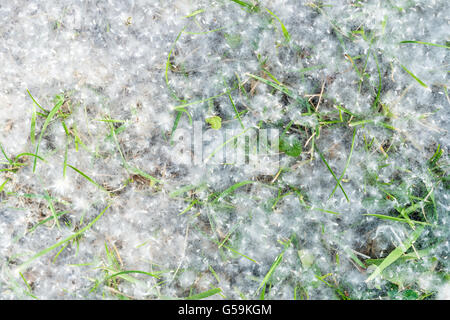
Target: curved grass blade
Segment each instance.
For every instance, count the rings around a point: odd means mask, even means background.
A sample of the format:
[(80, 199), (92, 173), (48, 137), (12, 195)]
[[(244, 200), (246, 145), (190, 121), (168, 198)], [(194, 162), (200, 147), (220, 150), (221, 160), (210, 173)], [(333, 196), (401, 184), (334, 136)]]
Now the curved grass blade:
[(243, 181), (235, 184), (228, 188), (217, 196), (213, 202), (214, 203), (218, 201), (227, 195), (233, 192), (237, 189), (245, 185), (250, 184), (256, 182), (254, 181), (246, 180), (248, 181)]
[(6, 160), (12, 165), (13, 165), (13, 161), (7, 156), (6, 152), (3, 147), (1, 143), (0, 144), (0, 149)]
[(16, 272), (21, 272), (25, 270), (28, 266), (30, 264), (35, 260), (40, 257), (55, 249), (69, 241), (70, 241), (75, 238), (78, 237), (93, 226), (109, 208), (112, 204), (108, 204), (108, 206), (95, 218), (85, 227), (81, 229), (77, 232), (64, 239), (49, 247), (39, 252), (33, 256), (28, 260), (16, 268)]
[(46, 161), (43, 158), (35, 154), (31, 153), (24, 152), (26, 153), (22, 153), (16, 156), (15, 161), (16, 161), (20, 158), (24, 156), (30, 156), (40, 159), (42, 161)]
[(192, 125), (192, 118), (190, 114), (185, 108), (181, 107), (180, 107), (176, 110), (178, 110), (170, 135), (170, 142), (173, 143), (173, 136), (178, 126), (180, 120), (183, 113), (186, 113), (188, 117), (190, 125)]
[(5, 186), (10, 180), (8, 177), (0, 186), (0, 194), (2, 192)]
[(369, 282), (382, 273), (386, 268), (392, 264), (404, 254), (412, 245), (419, 237), (422, 233), (425, 227), (419, 227), (411, 233), (407, 239), (390, 253), (381, 263), (369, 277), (365, 282)]
[(290, 35), (286, 28), (280, 19), (272, 12), (269, 9), (265, 8), (267, 12), (271, 15), (276, 19), (277, 19), (281, 26), (283, 34), (285, 38), (289, 43), (290, 39)]
[[(36, 230), (39, 226), (44, 224), (56, 218), (53, 215), (41, 221), (34, 226), (25, 232), (28, 234), (31, 233)], [(56, 217), (59, 217), (65, 214), (69, 213), (69, 211), (61, 211), (63, 212), (58, 212), (56, 215)]]
[[(38, 155), (39, 147), (46, 129), (50, 123), (55, 114), (57, 113), (63, 104), (64, 101), (59, 101), (50, 112), (47, 117), (42, 128), (41, 132), (39, 136), (38, 142), (37, 142), (35, 154)], [(35, 156), (33, 164), (33, 174), (35, 171), (37, 162), (37, 158)]]
[(402, 218), (395, 217), (379, 214), (364, 214), (367, 216), (373, 216), (382, 219), (400, 222), (409, 223), (407, 224), (411, 223), (415, 224), (415, 223), (423, 225), (427, 225), (431, 226), (431, 224), (429, 223), (409, 219), (409, 220)]
[(337, 189), (337, 188), (342, 180), (349, 165), (352, 155), (354, 149), (355, 139), (357, 129), (355, 128), (354, 127), (353, 133), (352, 142), (350, 151), (349, 156), (346, 163), (345, 167), (338, 181), (329, 197), (329, 199), (331, 198)]
[(247, 2), (240, 0), (230, 0), (240, 5), (246, 9), (250, 12), (254, 12), (258, 11), (258, 7)]
[(44, 187), (45, 197), (45, 198), (47, 201), (53, 217), (55, 221), (58, 228), (58, 229), (62, 229), (60, 227), (59, 220), (57, 219), (57, 215), (56, 211), (54, 207), (53, 201), (48, 192)]
[(184, 16), (184, 18), (189, 18), (201, 13), (205, 12), (205, 9), (199, 9), (195, 11), (188, 15)]
[(189, 296), (184, 299), (188, 300), (198, 300), (207, 298), (214, 295), (222, 292), (222, 289), (220, 288), (215, 288), (201, 293)]
[(280, 85), (276, 83), (271, 81), (249, 73), (247, 73), (247, 75), (261, 82), (274, 88), (275, 89), (280, 91), (284, 93), (290, 97), (295, 99), (296, 98), (292, 92), (287, 88), (283, 85)]
[(27, 88), (27, 92), (30, 97), (33, 101), (44, 113), (48, 114), (48, 111), (42, 107), (40, 105), (34, 98), (31, 94), (29, 90)]
[(194, 199), (183, 211), (178, 214), (178, 215), (182, 215), (190, 210), (195, 204), (199, 202), (197, 199)]
[(418, 41), (413, 41), (407, 40), (409, 41), (401, 41), (400, 44), (421, 44), (426, 45), (439, 47), (443, 48), (450, 49), (450, 46), (443, 45), (426, 42)]
[(67, 167), (69, 167), (78, 173), (82, 176), (87, 180), (97, 187), (103, 191), (108, 192), (107, 190), (92, 179), (84, 173), (78, 169), (69, 164), (67, 164)]
[(263, 280), (256, 291), (257, 292), (263, 287), (265, 288), (266, 285), (272, 276), (275, 270), (281, 262), (286, 249), (275, 259), (275, 260), (269, 270), (265, 276)]
[(229, 94), (228, 93), (229, 99), (232, 105), (235, 112), (236, 116), (239, 121), (242, 128), (243, 129), (245, 129), (244, 125), (241, 119), (240, 114), (239, 114), (235, 104), (230, 93)]
[(165, 79), (167, 87), (169, 90), (173, 98), (174, 98), (179, 101), (183, 102), (183, 100), (178, 97), (175, 92), (171, 87), (169, 83), (168, 75), (168, 71), (171, 64), (170, 61), (171, 56), (176, 44), (180, 38), (185, 29), (185, 27), (183, 27), (183, 28), (177, 36), (177, 37), (175, 41), (172, 45), (167, 58), (165, 72)]
[(129, 271), (124, 271), (118, 272), (112, 275), (107, 277), (104, 281), (106, 281), (112, 278), (127, 274), (144, 274), (158, 279), (161, 278), (157, 276), (157, 275), (143, 271), (137, 270), (127, 270)]
[(127, 165), (127, 169), (129, 169), (134, 173), (143, 177), (144, 178), (153, 182), (162, 184), (164, 182), (158, 179), (157, 179), (150, 175), (138, 168), (130, 165)]

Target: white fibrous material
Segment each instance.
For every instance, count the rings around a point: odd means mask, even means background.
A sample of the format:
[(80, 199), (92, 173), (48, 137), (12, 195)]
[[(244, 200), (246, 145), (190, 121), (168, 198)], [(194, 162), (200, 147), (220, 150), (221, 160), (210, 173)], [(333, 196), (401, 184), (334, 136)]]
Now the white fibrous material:
[(282, 0), (68, 1), (17, 1), (0, 3), (0, 299), (153, 299), (182, 298), (203, 293), (207, 299), (449, 299), (449, 191), (448, 162), (450, 30), (449, 1), (310, 1)]

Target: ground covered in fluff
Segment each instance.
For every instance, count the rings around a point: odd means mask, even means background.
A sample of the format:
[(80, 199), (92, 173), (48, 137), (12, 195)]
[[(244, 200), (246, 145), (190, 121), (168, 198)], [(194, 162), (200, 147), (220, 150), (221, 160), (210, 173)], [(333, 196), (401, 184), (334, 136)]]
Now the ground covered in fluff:
[[(172, 298), (261, 299), (449, 299), (448, 189), (449, 67), (449, 2), (444, 0), (409, 1), (191, 0), (161, 1), (21, 0), (0, 3), (0, 266), (0, 299), (168, 299)], [(251, 130), (277, 130), (279, 139), (268, 144), (268, 152), (252, 152), (252, 136), (240, 140)], [(204, 161), (194, 163), (184, 138), (200, 123), (200, 130), (214, 133), (200, 141)], [(223, 150), (247, 151), (244, 163), (219, 161)], [(228, 133), (225, 141), (218, 138), (221, 132)]]

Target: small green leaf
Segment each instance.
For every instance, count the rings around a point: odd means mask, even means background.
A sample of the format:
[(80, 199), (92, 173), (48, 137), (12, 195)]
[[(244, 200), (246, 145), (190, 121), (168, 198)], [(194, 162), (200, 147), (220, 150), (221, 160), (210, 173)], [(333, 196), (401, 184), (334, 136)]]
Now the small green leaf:
[(417, 292), (413, 290), (409, 289), (403, 292), (403, 298), (406, 300), (417, 300), (419, 296)]
[(309, 250), (303, 249), (305, 250), (299, 250), (298, 253), (300, 259), (303, 267), (306, 268), (306, 269), (311, 267), (314, 263), (315, 257), (313, 253)]
[(286, 137), (281, 137), (279, 141), (279, 150), (283, 152), (292, 157), (297, 157), (301, 154), (302, 150), (302, 144), (296, 137), (292, 136), (288, 138)]
[(234, 49), (240, 46), (240, 45), (242, 41), (241, 36), (238, 34), (230, 34), (226, 33), (224, 36), (227, 43), (230, 47)]
[(212, 129), (217, 130), (219, 130), (221, 128), (222, 124), (222, 119), (218, 116), (211, 116), (213, 117), (206, 118), (205, 121), (209, 124), (210, 124)]

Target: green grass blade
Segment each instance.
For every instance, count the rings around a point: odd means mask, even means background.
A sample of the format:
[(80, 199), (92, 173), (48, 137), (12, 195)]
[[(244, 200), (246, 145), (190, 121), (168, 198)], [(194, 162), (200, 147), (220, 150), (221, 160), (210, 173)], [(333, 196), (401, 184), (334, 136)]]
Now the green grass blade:
[[(59, 101), (50, 112), (47, 117), (42, 128), (36, 147), (35, 154), (38, 155), (39, 147), (46, 129), (50, 123), (52, 119), (59, 110), (63, 104), (63, 101)], [(36, 169), (37, 160), (36, 156), (34, 159), (33, 166), (33, 173), (34, 173)]]
[(131, 170), (132, 172), (145, 178), (146, 179), (153, 181), (153, 182), (162, 184), (164, 182), (158, 179), (157, 179), (150, 175), (138, 168), (130, 165), (127, 165), (127, 168)]
[[(44, 224), (56, 218), (53, 215), (41, 221), (34, 226), (25, 232), (28, 234), (31, 233), (36, 230), (39, 226)], [(58, 212), (56, 215), (56, 217), (59, 217), (70, 212), (66, 211), (61, 211), (63, 212)]]
[[(261, 264), (260, 263), (246, 255), (228, 246), (222, 244), (222, 248), (223, 247), (249, 260), (250, 261), (251, 261), (257, 264)], [(219, 245), (221, 245), (218, 242), (216, 243)]]
[(69, 139), (67, 136), (66, 138), (66, 143), (64, 155), (63, 168), (63, 176), (65, 179), (66, 175), (67, 166), (68, 154), (69, 143)]
[(230, 93), (229, 94), (228, 93), (229, 99), (232, 105), (235, 112), (236, 116), (238, 119), (241, 125), (242, 129), (246, 129), (245, 128), (242, 121), (239, 113), (238, 112), (235, 104)]
[(275, 76), (266, 69), (264, 68), (261, 69), (276, 83), (281, 86), (282, 86), (282, 84), (278, 79), (277, 80)]
[(7, 156), (6, 152), (3, 147), (1, 143), (0, 144), (0, 149), (6, 160), (12, 165), (13, 165), (13, 161)]
[(226, 91), (214, 96), (207, 98), (187, 103), (184, 103), (173, 108), (174, 110), (181, 111), (185, 112), (184, 108), (189, 106), (193, 105), (210, 101), (222, 96), (228, 94), (232, 91), (236, 89), (236, 87), (227, 90)]
[(19, 272), (20, 275), (22, 279), (29, 291), (30, 292), (32, 292), (32, 289), (25, 277), (23, 276), (22, 272)]
[(205, 9), (199, 9), (186, 16), (183, 17), (185, 18), (189, 18), (201, 13), (205, 12)]
[(409, 70), (404, 66), (401, 64), (399, 65), (412, 77), (421, 85), (426, 88), (428, 88), (428, 86), (416, 76)]
[(5, 187), (5, 186), (10, 180), (8, 177), (0, 186), (0, 193), (2, 192)]
[(374, 102), (373, 107), (374, 109), (377, 108), (380, 96), (382, 83), (382, 77), (380, 68), (377, 56), (376, 56), (375, 52), (373, 52), (373, 56), (376, 63), (378, 74), (379, 79), (377, 93), (376, 98)]
[(350, 116), (357, 117), (357, 115), (353, 113), (349, 110), (345, 108), (340, 105), (335, 105), (335, 107), (341, 111), (350, 115)]
[(353, 130), (353, 134), (350, 152), (344, 169), (338, 181), (329, 197), (329, 199), (332, 197), (343, 178), (348, 167), (349, 166), (352, 155), (354, 148), (356, 133), (357, 129), (356, 128)]
[(94, 121), (97, 121), (111, 123), (126, 123), (126, 120), (114, 119), (94, 119)]
[(284, 85), (280, 85), (275, 82), (268, 80), (252, 74), (248, 73), (247, 74), (247, 75), (263, 83), (272, 87), (277, 90), (282, 92), (288, 96), (296, 100), (296, 102), (300, 104), (303, 108), (304, 106), (310, 113), (310, 105), (307, 101), (307, 100), (301, 97), (296, 95)]
[(65, 243), (57, 253), (54, 258), (53, 257), (52, 263), (55, 263), (58, 257), (67, 247), (70, 243), (68, 242), (66, 243)]
[(257, 11), (257, 7), (247, 2), (240, 0), (229, 0), (234, 2), (249, 10), (250, 11)]
[(264, 286), (265, 286), (270, 279), (273, 273), (280, 263), (281, 263), (284, 252), (278, 256), (272, 265), (268, 272), (265, 276), (263, 280), (257, 290), (258, 291)]
[(443, 154), (443, 149), (442, 151), (441, 147), (439, 143), (435, 152), (431, 158), (429, 159), (429, 163), (433, 165), (441, 158)]
[(42, 107), (40, 105), (34, 98), (31, 94), (29, 90), (27, 88), (27, 92), (30, 97), (35, 104), (46, 114), (48, 114), (48, 111), (46, 110)]
[(248, 181), (243, 181), (235, 184), (228, 188), (217, 196), (213, 202), (214, 203), (218, 201), (227, 195), (233, 192), (237, 189), (245, 185), (249, 184), (254, 183), (254, 181), (246, 180)]
[(439, 47), (443, 48), (450, 49), (450, 46), (443, 45), (426, 42), (418, 41), (411, 41), (407, 40), (409, 41), (401, 41), (400, 44), (421, 44), (426, 45)]
[(215, 288), (198, 294), (192, 295), (191, 295), (185, 298), (187, 300), (198, 300), (207, 298), (214, 295), (222, 292), (222, 289), (219, 288)]
[(173, 136), (177, 128), (183, 112), (182, 111), (178, 111), (175, 118), (170, 135), (170, 141), (172, 144), (173, 140)]
[(261, 82), (274, 88), (275, 89), (284, 93), (290, 97), (295, 99), (296, 98), (292, 92), (289, 89), (282, 85), (280, 85), (274, 82), (260, 77), (249, 73), (247, 73), (247, 75)]
[(369, 282), (382, 273), (386, 268), (392, 264), (404, 254), (412, 245), (419, 237), (422, 233), (425, 227), (419, 227), (414, 231), (413, 231), (405, 241), (399, 246), (392, 251), (375, 270), (369, 277), (365, 282)]
[(182, 215), (189, 211), (197, 202), (198, 204), (198, 200), (196, 199), (194, 199), (183, 211), (178, 214), (178, 215)]
[(265, 284), (261, 290), (260, 296), (259, 299), (261, 300), (265, 300), (266, 284)]
[(60, 228), (60, 226), (59, 221), (57, 217), (56, 211), (54, 207), (53, 201), (48, 192), (44, 187), (45, 196), (46, 196), (45, 198), (47, 201), (53, 217), (55, 221), (58, 228), (59, 230)]
[(30, 134), (30, 140), (32, 145), (35, 145), (35, 139), (36, 123), (36, 119), (37, 117), (35, 104), (33, 104), (32, 117), (31, 116)]
[(169, 193), (169, 197), (173, 198), (178, 196), (184, 193), (192, 190), (198, 187), (196, 186), (198, 185), (187, 185)]
[(78, 237), (93, 226), (109, 208), (112, 204), (108, 204), (108, 206), (94, 219), (85, 227), (81, 229), (77, 232), (49, 247), (39, 252), (33, 256), (28, 260), (16, 268), (16, 272), (21, 272), (25, 270), (28, 266), (30, 264), (35, 260), (40, 257), (46, 254), (64, 244), (69, 241), (70, 241), (75, 238)]
[(100, 185), (91, 178), (84, 173), (80, 170), (73, 166), (69, 164), (66, 165), (78, 173), (91, 183), (103, 191), (108, 192), (105, 188)]
[(24, 156), (30, 156), (40, 159), (42, 161), (46, 161), (43, 158), (35, 154), (31, 153), (24, 152), (26, 153), (22, 153), (16, 156), (15, 161), (17, 162), (18, 159)]
[(169, 83), (168, 75), (168, 71), (171, 64), (170, 61), (171, 56), (176, 44), (180, 38), (185, 29), (185, 27), (183, 27), (183, 28), (177, 36), (176, 40), (175, 41), (172, 45), (167, 58), (165, 72), (165, 79), (167, 87), (169, 90), (173, 98), (174, 98), (179, 101), (184, 101), (178, 97), (175, 92), (171, 87)]
[(275, 18), (277, 19), (281, 26), (283, 34), (287, 42), (289, 42), (291, 38), (290, 37), (289, 33), (284, 25), (280, 19), (272, 12), (269, 9), (265, 8), (267, 12)]
[(273, 263), (269, 270), (265, 276), (263, 280), (256, 291), (257, 293), (261, 288), (265, 287), (268, 282), (272, 276), (275, 270), (279, 265), (282, 261), (284, 254), (286, 251), (288, 247), (288, 245), (285, 245), (285, 247), (283, 251), (277, 257)]
[(408, 223), (409, 224), (410, 222), (419, 224), (424, 225), (432, 225), (429, 223), (424, 222), (420, 221), (417, 221), (409, 219), (409, 220), (402, 218), (395, 217), (379, 214), (364, 214), (367, 216), (373, 216), (381, 219), (395, 221), (399, 222)]
[(338, 185), (343, 193), (347, 201), (350, 202), (350, 201), (338, 178), (336, 176), (326, 160), (323, 155), (318, 149), (316, 145), (315, 147), (316, 149), (319, 154), (320, 157), (332, 175), (336, 181)]
[(316, 207), (305, 206), (309, 209), (327, 213), (328, 213), (336, 215), (341, 215), (341, 213), (325, 209)]
[(154, 274), (148, 272), (137, 270), (127, 270), (129, 271), (124, 271), (118, 272), (112, 275), (107, 277), (104, 281), (106, 281), (115, 277), (116, 277), (127, 274), (142, 274), (147, 275), (153, 277), (157, 279), (161, 278), (160, 277)]

